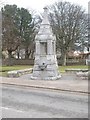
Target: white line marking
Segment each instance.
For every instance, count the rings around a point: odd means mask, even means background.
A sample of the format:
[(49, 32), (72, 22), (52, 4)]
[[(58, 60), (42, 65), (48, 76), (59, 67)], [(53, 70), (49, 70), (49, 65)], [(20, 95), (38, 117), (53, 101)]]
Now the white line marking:
[(13, 108), (5, 107), (0, 107), (3, 109), (8, 110), (12, 110), (18, 112), (26, 112), (24, 111), (18, 110)]

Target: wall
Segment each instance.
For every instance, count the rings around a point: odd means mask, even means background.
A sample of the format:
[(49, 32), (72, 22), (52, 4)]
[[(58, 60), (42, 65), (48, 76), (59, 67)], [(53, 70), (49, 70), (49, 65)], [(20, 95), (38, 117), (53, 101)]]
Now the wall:
[[(34, 65), (34, 60), (32, 59), (12, 59), (11, 62), (12, 65)], [(84, 59), (80, 60), (76, 60), (76, 61), (72, 59), (73, 60), (68, 60), (66, 63), (66, 65), (85, 65), (86, 64), (86, 60)], [(9, 60), (8, 59), (4, 59), (3, 61), (2, 59), (2, 65), (9, 65)], [(58, 60), (58, 65), (61, 65), (61, 63), (59, 59)]]
[[(32, 59), (12, 59), (11, 61), (12, 65), (34, 65), (34, 60)], [(8, 59), (4, 59), (3, 61), (2, 59), (2, 65), (9, 65), (9, 60)]]

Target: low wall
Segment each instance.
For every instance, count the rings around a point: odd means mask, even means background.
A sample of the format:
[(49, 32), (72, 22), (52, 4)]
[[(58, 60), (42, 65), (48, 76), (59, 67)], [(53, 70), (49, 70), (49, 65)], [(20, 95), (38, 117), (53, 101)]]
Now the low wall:
[[(32, 59), (11, 59), (11, 65), (34, 65), (34, 60)], [(9, 65), (9, 61), (10, 63), (9, 59), (5, 59), (3, 60), (2, 61), (2, 65)]]
[[(86, 60), (84, 59), (79, 60), (75, 60), (71, 59), (73, 60), (68, 60), (66, 61), (66, 65), (86, 65)], [(61, 61), (58, 59), (58, 65), (62, 65)]]
[(80, 59), (82, 60), (72, 61), (74, 60), (70, 61), (68, 60), (66, 63), (66, 65), (86, 65), (86, 60), (84, 59)]
[(18, 60), (14, 60), (14, 64), (17, 65), (34, 65), (34, 60), (32, 59), (16, 59)]
[[(13, 59), (12, 57), (11, 61), (11, 65), (34, 65), (34, 60), (32, 59)], [(66, 65), (85, 65), (86, 64), (86, 60), (84, 59), (80, 61), (74, 61), (76, 60), (72, 61), (74, 60), (68, 60), (66, 63)], [(9, 59), (3, 59), (2, 61), (2, 65), (9, 65), (10, 61)], [(61, 65), (61, 62), (58, 58), (58, 65)]]

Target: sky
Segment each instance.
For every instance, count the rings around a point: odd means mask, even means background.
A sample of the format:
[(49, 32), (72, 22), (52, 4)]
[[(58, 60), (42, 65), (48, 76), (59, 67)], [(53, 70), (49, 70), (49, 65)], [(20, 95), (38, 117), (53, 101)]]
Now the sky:
[(9, 4), (15, 4), (19, 7), (23, 7), (27, 9), (31, 9), (37, 11), (38, 12), (42, 12), (44, 7), (48, 5), (50, 5), (58, 1), (65, 1), (76, 4), (77, 5), (79, 5), (83, 7), (86, 11), (87, 13), (88, 9), (88, 3), (90, 0), (1, 0), (5, 3), (4, 4), (8, 3)]

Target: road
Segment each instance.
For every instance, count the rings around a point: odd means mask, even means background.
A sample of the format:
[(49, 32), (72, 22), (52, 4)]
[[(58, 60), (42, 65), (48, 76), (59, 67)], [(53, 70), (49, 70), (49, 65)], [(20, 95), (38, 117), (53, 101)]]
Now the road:
[(47, 90), (40, 89), (28, 88), (21, 87), (9, 86), (3, 85), (2, 90), (2, 117), (5, 118), (88, 118), (88, 96), (85, 94), (73, 93), (57, 91)]

